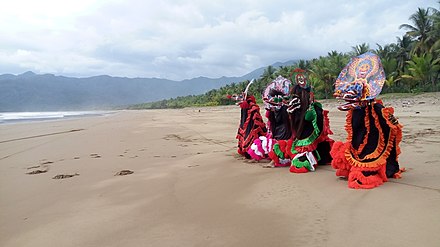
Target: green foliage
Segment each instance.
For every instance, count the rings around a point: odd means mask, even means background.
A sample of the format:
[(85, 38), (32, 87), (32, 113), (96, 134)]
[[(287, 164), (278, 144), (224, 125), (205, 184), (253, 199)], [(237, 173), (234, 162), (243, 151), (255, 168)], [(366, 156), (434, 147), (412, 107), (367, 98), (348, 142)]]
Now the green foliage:
[(428, 89), (429, 85), (434, 92), (437, 88), (438, 75), (440, 70), (440, 59), (433, 59), (432, 54), (425, 54), (421, 56), (414, 55), (410, 61), (408, 61), (408, 68), (409, 74), (402, 75), (403, 78), (408, 78), (413, 84), (414, 87), (417, 82), (419, 89)]

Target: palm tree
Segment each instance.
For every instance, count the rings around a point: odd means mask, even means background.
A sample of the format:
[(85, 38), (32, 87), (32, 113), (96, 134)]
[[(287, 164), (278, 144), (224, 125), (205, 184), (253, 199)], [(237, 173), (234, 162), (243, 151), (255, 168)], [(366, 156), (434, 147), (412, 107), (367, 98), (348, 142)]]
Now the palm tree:
[(328, 56), (330, 69), (330, 73), (336, 78), (339, 74), (340, 72), (345, 66), (348, 62), (349, 61), (349, 57), (348, 56), (334, 50), (330, 52), (329, 51)]
[(270, 65), (264, 71), (260, 79), (266, 83), (266, 84), (274, 79), (275, 79), (275, 73), (276, 71), (274, 67)]
[(408, 35), (405, 35), (401, 38), (397, 37), (396, 51), (397, 67), (399, 76), (405, 72), (405, 67), (410, 59), (410, 55), (413, 45), (413, 43), (411, 39)]
[(375, 50), (375, 52), (381, 59), (382, 64), (385, 72), (386, 78), (386, 82), (384, 90), (385, 91), (389, 88), (393, 88), (395, 84), (396, 83), (400, 80), (398, 71), (398, 67), (397, 54), (398, 46), (395, 44), (390, 44), (383, 46), (376, 44), (379, 48)]
[(396, 44), (388, 44), (384, 46), (379, 45), (381, 44), (376, 44), (378, 47), (375, 51), (376, 54), (383, 59), (387, 58), (396, 57), (397, 52), (398, 48)]
[(412, 51), (413, 54), (421, 55), (429, 51), (429, 45), (428, 34), (432, 28), (432, 21), (429, 17), (429, 10), (422, 8), (418, 8), (417, 12), (411, 15), (409, 19), (414, 25), (407, 24), (403, 24), (398, 27), (401, 29), (405, 29), (409, 30), (405, 33), (413, 39), (417, 41)]
[[(440, 9), (438, 10), (434, 8), (427, 8), (433, 13), (430, 17), (432, 21), (432, 28), (428, 33), (428, 41), (432, 42), (432, 45), (430, 51), (439, 55), (440, 51)], [(438, 3), (439, 3), (440, 6), (440, 0)]]
[(358, 56), (371, 50), (370, 49), (370, 48), (368, 44), (364, 43), (363, 44), (352, 47), (352, 52), (350, 52), (350, 55), (353, 56)]
[(299, 68), (307, 71), (308, 70), (312, 67), (311, 66), (310, 61), (301, 59), (302, 60), (300, 60), (296, 63), (294, 67), (297, 68)]
[(314, 81), (314, 86), (316, 93), (317, 91), (317, 96), (322, 96), (327, 99), (331, 97), (333, 90), (333, 86), (335, 78), (339, 74), (334, 75), (330, 70), (330, 62), (329, 58), (323, 57), (319, 57), (319, 59), (314, 59), (312, 62), (312, 69), (310, 70), (311, 74), (310, 78), (313, 83)]
[(291, 71), (291, 67), (289, 66), (279, 66), (278, 71), (277, 69), (276, 75), (280, 75), (285, 78), (289, 78)]

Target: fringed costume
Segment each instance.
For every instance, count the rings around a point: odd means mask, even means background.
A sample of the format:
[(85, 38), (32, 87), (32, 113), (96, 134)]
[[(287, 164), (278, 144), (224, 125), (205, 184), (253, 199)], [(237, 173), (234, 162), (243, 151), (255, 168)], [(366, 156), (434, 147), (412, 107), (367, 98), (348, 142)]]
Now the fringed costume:
[(338, 107), (341, 110), (348, 111), (345, 128), (348, 134), (346, 142), (336, 142), (330, 152), (333, 158), (332, 167), (336, 169), (336, 176), (348, 178), (348, 187), (356, 189), (370, 189), (379, 186), (391, 178), (400, 178), (402, 170), (399, 169), (398, 156), (400, 152), (399, 144), (402, 139), (402, 127), (393, 115), (394, 111), (392, 107), (384, 107), (382, 101), (375, 99), (379, 94), (385, 80), (385, 76), (379, 56), (372, 53), (366, 53), (356, 57), (352, 58), (348, 65), (342, 70), (335, 84), (335, 97), (346, 100), (347, 103)]
[(293, 75), (293, 80), (296, 84), (291, 91), (291, 99), (287, 106), (287, 112), (289, 113), (290, 125), (292, 129), (292, 137), (286, 141), (280, 141), (274, 145), (273, 151), (269, 155), (274, 160), (275, 166), (284, 165), (285, 160), (290, 160), (290, 171), (294, 173), (305, 173), (310, 171), (314, 171), (317, 165), (326, 164), (330, 164), (331, 160), (330, 152), (333, 141), (328, 135), (332, 134), (329, 124), (328, 111), (322, 109), (322, 105), (314, 100), (313, 94), (310, 87), (307, 83), (305, 71), (300, 69), (295, 69)]
[[(266, 116), (268, 120), (266, 126), (268, 131), (265, 136), (261, 136), (257, 139), (254, 142), (248, 150), (248, 154), (255, 160), (268, 159), (275, 143), (282, 140), (289, 140), (292, 134), (286, 105), (284, 104), (289, 95), (291, 81), (281, 76), (279, 76), (268, 85), (263, 93), (263, 100), (265, 104), (266, 112)], [(290, 159), (283, 162), (286, 164), (290, 163)]]
[(247, 91), (249, 87), (252, 82), (248, 84), (248, 85), (244, 93), (236, 98), (241, 109), (241, 115), (239, 127), (237, 132), (236, 139), (238, 139), (238, 148), (237, 152), (242, 155), (249, 159), (252, 157), (246, 152), (254, 142), (255, 140), (259, 140), (259, 136), (265, 136), (267, 131), (261, 115), (259, 106), (257, 104), (254, 96), (247, 95)]

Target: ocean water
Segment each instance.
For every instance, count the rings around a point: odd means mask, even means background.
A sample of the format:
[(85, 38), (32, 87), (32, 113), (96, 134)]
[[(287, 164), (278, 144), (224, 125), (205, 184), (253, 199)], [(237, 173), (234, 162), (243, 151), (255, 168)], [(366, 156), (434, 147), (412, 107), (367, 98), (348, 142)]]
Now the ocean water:
[(97, 116), (101, 116), (108, 115), (114, 113), (114, 111), (60, 111), (58, 112), (0, 112), (0, 124), (7, 124), (23, 122), (43, 121), (54, 120), (59, 120), (63, 119), (84, 117)]

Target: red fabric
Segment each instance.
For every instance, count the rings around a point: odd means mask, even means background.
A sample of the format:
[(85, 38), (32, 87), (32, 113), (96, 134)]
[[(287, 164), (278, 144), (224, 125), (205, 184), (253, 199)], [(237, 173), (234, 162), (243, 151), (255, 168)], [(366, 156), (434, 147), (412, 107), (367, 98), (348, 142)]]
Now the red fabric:
[(350, 144), (348, 142), (344, 143), (339, 141), (334, 143), (330, 152), (331, 157), (332, 155), (332, 159), (331, 166), (338, 171), (336, 171), (336, 176), (348, 177), (351, 166), (347, 160), (345, 156), (345, 152), (349, 147)]
[[(238, 140), (238, 154), (245, 155), (247, 151), (254, 141), (256, 139), (260, 136), (266, 136), (265, 125), (261, 116), (259, 106), (255, 103), (255, 99), (253, 96), (249, 96), (248, 102), (244, 102), (240, 104), (240, 107), (244, 108), (245, 105), (249, 106), (247, 117), (244, 124), (242, 128), (239, 127), (236, 137)], [(253, 119), (253, 124), (252, 129), (246, 137), (246, 131), (247, 127), (251, 122)]]
[(279, 163), (279, 159), (278, 157), (273, 150), (273, 148), (268, 154), (269, 158), (274, 161), (275, 164), (281, 164)]
[(379, 172), (375, 175), (364, 176), (362, 172), (363, 171), (370, 170), (368, 171), (372, 171), (376, 170), (372, 168), (370, 169), (356, 167), (352, 167), (348, 178), (348, 186), (349, 188), (360, 189), (369, 189), (377, 187), (381, 185), (388, 180), (387, 179), (385, 172), (386, 166), (382, 166), (377, 170), (375, 171)]
[(305, 167), (298, 168), (294, 166), (291, 166), (289, 170), (291, 171), (289, 172), (296, 173), (307, 173), (308, 171), (309, 170)]

